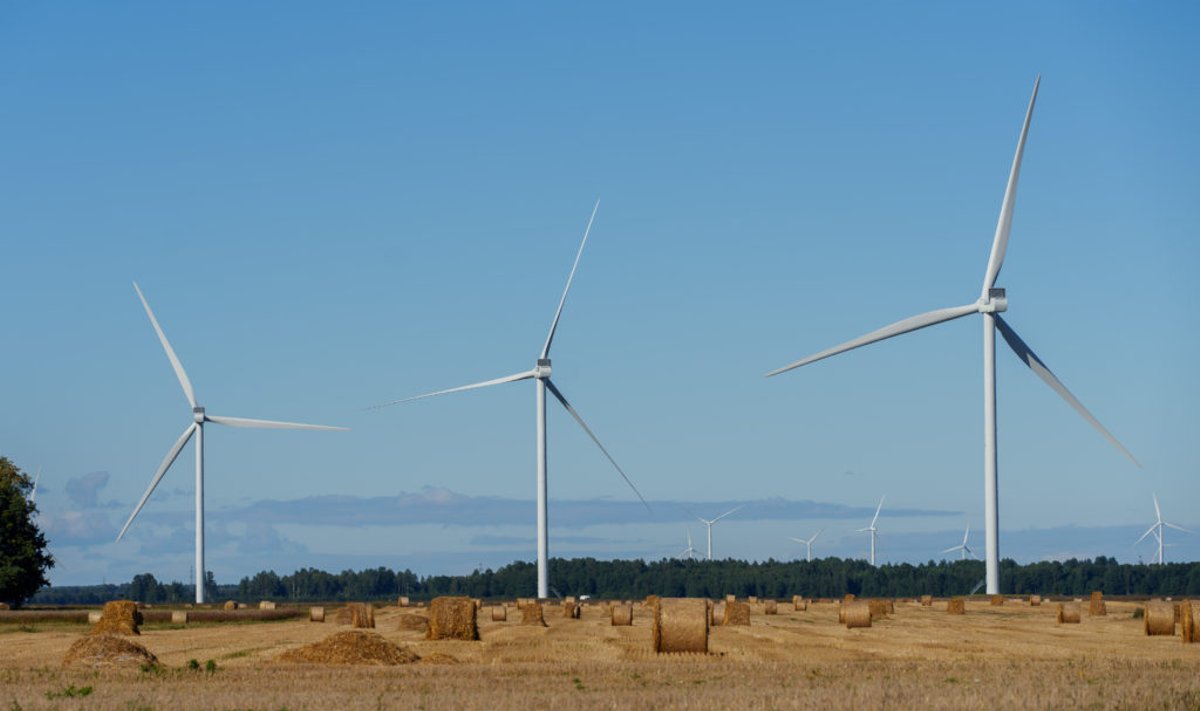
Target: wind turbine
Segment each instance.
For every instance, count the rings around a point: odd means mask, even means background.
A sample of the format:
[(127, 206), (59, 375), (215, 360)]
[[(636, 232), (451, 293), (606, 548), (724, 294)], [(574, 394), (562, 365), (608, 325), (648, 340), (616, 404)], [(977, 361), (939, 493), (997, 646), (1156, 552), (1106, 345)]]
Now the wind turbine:
[(1157, 564), (1164, 564), (1164, 548), (1172, 544), (1165, 544), (1164, 539), (1164, 527), (1170, 528), (1187, 533), (1192, 533), (1189, 530), (1175, 524), (1164, 521), (1162, 517), (1161, 510), (1156, 494), (1153, 494), (1153, 499), (1156, 512), (1156, 521), (1134, 544), (1135, 546), (1153, 532), (1157, 541)]
[(696, 516), (697, 519), (706, 525), (707, 529), (707, 559), (712, 561), (712, 527), (715, 523), (742, 508), (744, 503), (730, 510), (711, 520)]
[(548, 520), (547, 499), (546, 394), (548, 389), (597, 446), (649, 511), (649, 506), (632, 482), (561, 392), (550, 379), (551, 371), (550, 351), (562, 311), (599, 205), (598, 199), (590, 216), (565, 287), (553, 318), (547, 338), (533, 369), (490, 380), (428, 393), (389, 402), (368, 409), (374, 409), (429, 397), (531, 379), (535, 382), (536, 402), (537, 529), (537, 596), (545, 599), (549, 594), (548, 577)]
[(690, 532), (690, 526), (687, 530), (687, 547), (679, 554), (682, 556), (686, 555), (689, 560), (693, 560), (696, 552), (693, 545), (693, 541)]
[(181, 363), (166, 337), (147, 301), (135, 281), (134, 288), (173, 368), (191, 408), (192, 421), (168, 452), (139, 502), (115, 540), (120, 541), (163, 477), (187, 443), (194, 435), (196, 439), (195, 504), (195, 603), (204, 603), (204, 583), (206, 579), (204, 559), (204, 425), (209, 422), (235, 427), (251, 428), (321, 430), (343, 430), (347, 428), (266, 420), (210, 415), (197, 403), (191, 383)]
[(39, 465), (33, 484), (33, 486), (30, 497), (30, 503), (36, 505), (36, 500), (39, 482), (42, 471), (42, 467)]
[(811, 562), (812, 558), (812, 544), (824, 529), (821, 529), (810, 538), (808, 539), (801, 539), (792, 537), (790, 540), (798, 543), (805, 544), (807, 552), (806, 557), (806, 561)]
[(877, 532), (876, 523), (880, 513), (882, 506), (885, 497), (881, 497), (879, 504), (870, 525), (864, 528), (858, 529), (857, 532), (869, 532), (871, 538), (870, 557), (870, 565), (875, 566), (875, 560)]
[(961, 551), (961, 559), (966, 560), (968, 553), (972, 558), (976, 557), (973, 551), (968, 545), (969, 529), (969, 523), (968, 523), (965, 530), (963, 539), (961, 544), (944, 550), (942, 553), (948, 553), (956, 551)]
[(1028, 131), (1040, 81), (1039, 75), (1034, 87), (1017, 145), (983, 282), (981, 296), (973, 303), (936, 310), (907, 318), (852, 340), (794, 362), (767, 374), (772, 376), (863, 346), (912, 331), (977, 313), (983, 317), (984, 449), (986, 576), (987, 594), (999, 594), (999, 557), (995, 353), (995, 329), (999, 329), (1005, 341), (1022, 361), (1128, 458), (1140, 467), (1136, 459), (1067, 389), (999, 314), (1007, 310), (1006, 291), (994, 287), (1005, 255), (1011, 229), (1020, 169)]

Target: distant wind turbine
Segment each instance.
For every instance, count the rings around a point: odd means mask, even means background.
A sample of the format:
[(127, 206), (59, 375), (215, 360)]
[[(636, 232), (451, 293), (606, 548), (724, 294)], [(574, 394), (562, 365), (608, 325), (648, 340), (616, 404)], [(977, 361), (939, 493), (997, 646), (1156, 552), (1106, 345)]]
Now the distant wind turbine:
[(173, 368), (191, 408), (192, 421), (170, 449), (134, 510), (115, 540), (120, 541), (163, 477), (187, 443), (194, 435), (196, 439), (195, 510), (195, 578), (198, 582), (195, 586), (195, 603), (205, 603), (204, 583), (206, 579), (204, 554), (204, 424), (210, 422), (234, 427), (251, 428), (322, 430), (345, 430), (346, 428), (329, 426), (210, 415), (197, 403), (191, 383), (181, 363), (166, 337), (147, 301), (135, 281), (134, 288)]
[(33, 486), (30, 497), (30, 503), (36, 505), (36, 500), (39, 482), (42, 471), (42, 467), (39, 465), (33, 484)]
[(789, 364), (766, 375), (772, 376), (860, 347), (912, 331), (977, 313), (981, 314), (983, 322), (984, 444), (986, 593), (1000, 594), (999, 520), (998, 509), (995, 352), (995, 329), (999, 329), (1004, 339), (1020, 359), (1132, 462), (1140, 467), (1136, 459), (1067, 389), (999, 314), (1007, 310), (1006, 290), (994, 287), (1005, 256), (1011, 229), (1019, 176), (1027, 136), (1040, 82), (1039, 75), (1030, 99), (1011, 168), (983, 282), (981, 296), (972, 303), (933, 311), (907, 318), (859, 337)]
[(597, 200), (588, 221), (564, 290), (553, 318), (547, 338), (533, 369), (486, 381), (432, 392), (392, 401), (369, 408), (375, 409), (429, 397), (481, 388), (513, 382), (532, 379), (535, 383), (536, 403), (537, 531), (537, 596), (544, 599), (549, 595), (548, 572), (547, 437), (545, 394), (548, 389), (600, 450), (649, 511), (649, 506), (636, 487), (562, 393), (550, 379), (551, 369), (550, 351), (561, 314), (599, 205)]
[(1173, 545), (1164, 543), (1164, 527), (1173, 529), (1187, 533), (1192, 533), (1189, 530), (1175, 524), (1164, 521), (1161, 513), (1161, 509), (1156, 494), (1152, 494), (1156, 513), (1156, 521), (1133, 545), (1137, 545), (1149, 535), (1153, 533), (1157, 541), (1157, 558), (1156, 562), (1161, 565), (1165, 562), (1164, 557), (1164, 548)]
[(707, 531), (707, 559), (712, 560), (713, 547), (712, 546), (712, 527), (717, 522), (742, 508), (744, 503), (722, 514), (711, 520), (696, 516), (697, 519), (706, 525)]
[(961, 544), (951, 547), (941, 552), (944, 553), (950, 553), (956, 551), (961, 551), (961, 559), (965, 560), (969, 554), (972, 559), (976, 557), (973, 551), (968, 545), (969, 529), (969, 524), (968, 522)]
[(885, 497), (881, 497), (879, 504), (870, 525), (864, 528), (858, 529), (857, 532), (869, 532), (871, 541), (870, 548), (870, 563), (873, 567), (876, 562), (876, 551), (877, 529), (876, 525)]
[(821, 529), (808, 539), (801, 539), (792, 537), (790, 540), (802, 544), (806, 546), (806, 561), (811, 562), (812, 558), (812, 544), (824, 529)]
[(690, 532), (690, 527), (687, 530), (687, 547), (679, 554), (682, 556), (686, 556), (689, 560), (693, 559), (697, 549), (694, 549), (693, 542)]

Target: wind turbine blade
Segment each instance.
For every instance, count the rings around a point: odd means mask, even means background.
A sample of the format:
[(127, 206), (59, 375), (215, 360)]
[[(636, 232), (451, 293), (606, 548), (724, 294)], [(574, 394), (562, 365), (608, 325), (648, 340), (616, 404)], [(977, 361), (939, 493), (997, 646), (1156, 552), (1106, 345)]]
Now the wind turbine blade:
[(1161, 511), (1159, 503), (1157, 499), (1156, 493), (1152, 494), (1156, 512), (1156, 516), (1157, 520), (1161, 522), (1162, 518)]
[(377, 409), (416, 400), (436, 396), (486, 387), (533, 378), (535, 373), (531, 370), (486, 381), (437, 391), (391, 401), (366, 408), (368, 410)]
[(161, 327), (136, 281), (133, 285), (142, 304), (162, 345), (189, 402), (194, 409), (197, 405), (192, 385), (181, 363)]
[(988, 292), (994, 285), (1002, 266), (1005, 255), (1011, 229), (1023, 153), (1040, 82), (1040, 74), (1036, 80), (1018, 142), (1004, 196), (992, 247), (982, 288), (982, 295), (987, 296)]
[(637, 488), (611, 455), (557, 387), (550, 380), (546, 378), (545, 385), (598, 447), (643, 504), (648, 511), (652, 510)]
[(548, 357), (551, 346), (562, 311), (588, 237), (599, 205), (599, 199), (597, 199), (590, 216), (580, 245), (567, 281), (566, 286), (562, 295), (555, 314), (540, 358), (544, 359)]
[(870, 525), (870, 529), (874, 529), (884, 501), (884, 497), (882, 496), (874, 516)]
[(1136, 545), (1146, 538), (1150, 534), (1155, 532), (1155, 531), (1158, 526), (1157, 522), (1149, 528), (1142, 536), (1137, 539), (1133, 545)]
[(34, 480), (29, 502), (36, 505), (36, 500), (39, 482), (40, 482), (40, 477), (42, 470), (40, 464)]
[(182, 449), (194, 433), (198, 425), (192, 422), (185, 430), (164, 458), (150, 484), (115, 540), (119, 542), (130, 526), (135, 518), (142, 509), (166, 472), (176, 459)]
[(1141, 467), (1140, 463), (1083, 405), (1048, 368), (1006, 322), (997, 313), (995, 320), (997, 326), (1005, 340), (1015, 353), (1032, 371), (1055, 391), (1136, 466)]
[(204, 419), (215, 423), (234, 427), (247, 428), (282, 429), (341, 431), (348, 431), (348, 427), (330, 426), (288, 422), (210, 415)]
[(809, 543), (806, 540), (793, 537), (790, 537), (790, 540), (793, 541), (797, 543), (804, 544)]
[(807, 541), (810, 544), (815, 541), (818, 536), (823, 532), (823, 529), (819, 529), (818, 532), (814, 534), (814, 536)]
[(722, 514), (714, 519), (713, 520), (714, 523), (722, 519), (727, 516), (731, 515), (745, 506), (745, 504), (742, 504)]
[(1163, 525), (1172, 529), (1187, 533), (1192, 533), (1192, 531), (1172, 523), (1164, 522), (1163, 521)]
[(876, 330), (857, 338), (799, 360), (767, 373), (765, 377), (771, 377), (838, 354), (899, 335), (978, 312), (978, 304), (972, 304), (936, 310), (907, 318)]
[(942, 551), (942, 553), (949, 553), (955, 551), (962, 550), (962, 546), (956, 546), (949, 548)]

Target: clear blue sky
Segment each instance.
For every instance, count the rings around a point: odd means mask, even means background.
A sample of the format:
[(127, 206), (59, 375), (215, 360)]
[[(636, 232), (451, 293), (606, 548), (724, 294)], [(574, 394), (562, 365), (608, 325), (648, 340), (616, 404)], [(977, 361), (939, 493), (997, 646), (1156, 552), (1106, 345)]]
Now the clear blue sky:
[[(718, 525), (719, 555), (790, 557), (799, 551), (785, 539), (826, 527), (824, 554), (866, 555), (859, 528), (885, 492), (880, 557), (924, 561), (957, 542), (967, 521), (982, 552), (981, 344), (976, 317), (919, 332), (767, 381), (763, 372), (912, 313), (973, 301), (978, 292), (1020, 123), (1035, 76), (1042, 74), (1005, 271), (1010, 322), (1092, 411), (1146, 464), (1133, 467), (1005, 350), (999, 354), (1002, 554), (1024, 560), (1078, 554), (1149, 558), (1151, 548), (1128, 546), (1153, 519), (1151, 491), (1160, 493), (1168, 520), (1196, 526), (1194, 435), (1200, 427), (1195, 294), (1200, 105), (1193, 3), (662, 4), (262, 3), (8, 4), (0, 10), (0, 247), (6, 345), (0, 364), (0, 452), (44, 476), (43, 516), (61, 563), (56, 582), (126, 579), (133, 571), (186, 580), (191, 553), (191, 453), (180, 459), (126, 542), (110, 542), (190, 413), (130, 285), (139, 280), (210, 413), (345, 424), (351, 433), (264, 432), (208, 427), (209, 564), (223, 580), (266, 567), (384, 565), (449, 572), (533, 557), (533, 385), (522, 383), (366, 413), (375, 402), (515, 372), (534, 364), (594, 198), (603, 201), (554, 345), (555, 380), (650, 499), (704, 505), (775, 497), (847, 507), (843, 518), (771, 518), (753, 509)], [(474, 526), (378, 521), (245, 518), (259, 506), (333, 494), (395, 503), (428, 487), (528, 502), (528, 523), (479, 520)], [(643, 522), (580, 519), (552, 506), (552, 554), (663, 556), (684, 547), (684, 518), (668, 503)], [(550, 414), (551, 500), (630, 499), (629, 492), (568, 417)], [(1178, 536), (1170, 558), (1200, 559), (1200, 536)], [(890, 518), (888, 509), (948, 512)], [(417, 501), (457, 501), (432, 491)]]

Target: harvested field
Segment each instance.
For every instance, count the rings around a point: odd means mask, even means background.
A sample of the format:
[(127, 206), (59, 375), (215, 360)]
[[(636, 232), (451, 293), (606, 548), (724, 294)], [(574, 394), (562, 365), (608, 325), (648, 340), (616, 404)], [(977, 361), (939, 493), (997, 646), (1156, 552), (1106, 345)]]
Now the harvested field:
[[(265, 709), (316, 710), (443, 708), (500, 710), (534, 708), (911, 708), (936, 709), (1013, 708), (1192, 708), (1200, 697), (1200, 645), (1183, 645), (1177, 637), (1144, 635), (1143, 620), (1132, 617), (1141, 604), (1106, 598), (1108, 614), (1073, 625), (1055, 625), (1056, 605), (991, 607), (986, 597), (965, 600), (966, 616), (946, 616), (944, 606), (896, 605), (895, 613), (867, 628), (848, 629), (837, 623), (838, 603), (813, 601), (805, 613), (781, 605), (776, 616), (754, 616), (754, 625), (710, 628), (707, 655), (655, 655), (652, 641), (653, 609), (636, 609), (634, 626), (612, 626), (609, 616), (595, 613), (574, 621), (547, 614), (544, 627), (478, 620), (481, 641), (425, 641), (421, 631), (400, 629), (399, 617), (410, 611), (391, 606), (377, 610), (377, 631), (368, 633), (420, 657), (419, 663), (388, 666), (283, 661), (285, 653), (325, 641), (333, 630), (303, 618), (262, 624), (194, 625), (182, 629), (146, 626), (135, 640), (158, 658), (166, 671), (150, 674), (137, 668), (93, 670), (59, 665), (86, 626), (50, 626), (40, 632), (3, 634), (0, 673), (0, 708), (47, 709)], [(86, 700), (52, 700), (46, 696), (73, 687), (95, 689)], [(189, 659), (215, 660), (218, 669), (211, 674), (186, 671)]]

